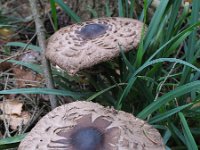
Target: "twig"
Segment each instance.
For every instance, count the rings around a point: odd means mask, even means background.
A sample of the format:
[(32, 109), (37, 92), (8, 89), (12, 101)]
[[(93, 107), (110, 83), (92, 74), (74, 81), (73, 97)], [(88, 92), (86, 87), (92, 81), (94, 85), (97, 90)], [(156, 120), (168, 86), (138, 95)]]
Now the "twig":
[(36, 34), (33, 35), (33, 36), (28, 42), (22, 50), (22, 53), (21, 51), (17, 53), (16, 54), (9, 57), (1, 61), (0, 60), (0, 64), (11, 59), (19, 56), (30, 52), (29, 50), (25, 52), (25, 51), (33, 39), (35, 38)]
[[(175, 63), (177, 62), (173, 63), (172, 67), (164, 79), (161, 83), (160, 85), (157, 93), (154, 100), (155, 102), (157, 100), (162, 89), (162, 88), (167, 80), (174, 70), (177, 63)], [(182, 46), (183, 45), (181, 45), (178, 50), (177, 54), (176, 54), (175, 58), (177, 58), (181, 50)]]
[[(9, 129), (9, 123), (6, 119), (5, 109), (7, 109), (5, 107), (6, 103), (5, 105), (6, 102), (4, 97), (3, 100), (3, 121), (5, 129), (5, 135), (9, 137), (11, 137), (11, 135)], [(4, 86), (4, 90), (6, 90), (9, 77), (9, 75), (8, 75)]]
[[(52, 74), (51, 76), (51, 71), (50, 64), (49, 60), (46, 59), (45, 54), (46, 45), (45, 40), (46, 42), (45, 35), (45, 29), (43, 24), (41, 20), (41, 18), (37, 5), (37, 0), (29, 0), (29, 1), (31, 8), (35, 23), (36, 27), (37, 36), (39, 44), (40, 48), (41, 46), (42, 52), (41, 56), (42, 58), (42, 64), (43, 66), (45, 79), (47, 88), (53, 89), (54, 88)], [(53, 109), (57, 106), (57, 102), (56, 97), (55, 95), (49, 95), (51, 107)]]

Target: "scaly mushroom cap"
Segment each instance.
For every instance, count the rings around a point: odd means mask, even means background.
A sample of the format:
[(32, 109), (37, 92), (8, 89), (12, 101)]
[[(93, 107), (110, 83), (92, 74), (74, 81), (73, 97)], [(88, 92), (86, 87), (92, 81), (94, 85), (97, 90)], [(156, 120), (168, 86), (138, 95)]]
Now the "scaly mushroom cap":
[(134, 117), (133, 115), (126, 113), (122, 111), (117, 111), (113, 109), (109, 108), (105, 108), (98, 104), (90, 102), (82, 102), (78, 101), (80, 102), (75, 102), (58, 107), (49, 113), (41, 119), (21, 143), (18, 150), (83, 150), (165, 150), (164, 145), (161, 137), (158, 131), (150, 125), (149, 125), (144, 121)]
[(67, 71), (68, 73), (72, 75), (82, 69), (90, 67), (94, 65), (108, 60), (119, 55), (120, 51), (119, 45), (126, 51), (130, 50), (137, 47), (139, 42), (141, 38), (143, 23), (137, 20), (132, 19), (128, 18), (122, 18), (114, 17), (112, 18), (103, 18), (95, 19), (77, 24), (72, 25), (62, 28), (51, 36), (48, 42), (46, 53), (46, 57), (63, 69)]

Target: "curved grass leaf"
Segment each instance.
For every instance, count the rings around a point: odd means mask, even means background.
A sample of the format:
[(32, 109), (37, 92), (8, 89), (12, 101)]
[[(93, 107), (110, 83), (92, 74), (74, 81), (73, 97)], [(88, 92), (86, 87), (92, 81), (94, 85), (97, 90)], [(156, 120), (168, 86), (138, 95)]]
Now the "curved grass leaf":
[(183, 129), (184, 136), (186, 140), (185, 139), (186, 143), (185, 143), (187, 146), (188, 150), (198, 150), (198, 147), (194, 139), (194, 137), (193, 137), (188, 124), (185, 117), (182, 112), (179, 112), (178, 114), (180, 118)]
[(188, 104), (182, 106), (178, 106), (178, 107), (165, 112), (165, 113), (160, 114), (152, 118), (148, 121), (150, 124), (156, 123), (164, 120), (177, 113), (178, 112), (179, 112), (184, 109), (192, 105), (192, 103)]
[(170, 62), (179, 63), (192, 68), (199, 72), (200, 72), (200, 69), (199, 69), (193, 65), (185, 61), (179, 59), (173, 58), (158, 58), (160, 59), (156, 59), (149, 62), (144, 63), (141, 67), (136, 70), (129, 80), (129, 81), (117, 104), (117, 109), (120, 109), (122, 105), (122, 101), (125, 99), (133, 85), (137, 77), (135, 76), (147, 67), (154, 64), (164, 62)]
[(176, 98), (185, 94), (196, 90), (200, 90), (200, 81), (196, 81), (189, 83), (182, 86), (178, 87), (175, 89), (158, 98), (157, 100), (153, 102), (140, 112), (137, 116), (138, 117), (142, 119), (144, 119), (149, 115), (160, 108), (161, 107), (170, 101), (174, 100), (174, 98)]
[(181, 64), (189, 67), (192, 68), (198, 72), (200, 72), (200, 69), (196, 67), (190, 63), (187, 62), (180, 59), (172, 58), (158, 58), (160, 59), (156, 59), (149, 62), (147, 62), (140, 67), (136, 72), (137, 73), (141, 72), (142, 70), (150, 65), (156, 64), (157, 63), (168, 62), (172, 62)]
[[(120, 99), (118, 100), (116, 108), (119, 109), (121, 108), (122, 103), (123, 99), (125, 99), (129, 92), (136, 79), (136, 77), (134, 77), (138, 74), (137, 73), (144, 69), (146, 64), (147, 64), (159, 53), (167, 46), (174, 41), (179, 39), (183, 37), (184, 36), (186, 38), (185, 34), (190, 35), (190, 34), (196, 27), (200, 26), (200, 22), (197, 23), (193, 25), (192, 25), (181, 32), (174, 37), (172, 38), (157, 50), (156, 50), (154, 54), (152, 54), (146, 62), (147, 63), (143, 64), (138, 70), (137, 69), (129, 80), (129, 82), (123, 93), (121, 95)], [(142, 67), (143, 67), (144, 67), (143, 69)]]

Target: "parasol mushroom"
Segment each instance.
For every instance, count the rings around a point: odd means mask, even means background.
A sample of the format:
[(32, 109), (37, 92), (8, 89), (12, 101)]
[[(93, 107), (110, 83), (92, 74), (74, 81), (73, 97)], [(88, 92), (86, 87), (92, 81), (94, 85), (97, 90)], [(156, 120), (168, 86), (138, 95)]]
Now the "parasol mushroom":
[(131, 114), (126, 113), (122, 111), (118, 111), (111, 108), (106, 108), (96, 103), (88, 102), (84, 102), (78, 101), (72, 103), (60, 106), (53, 110), (41, 119), (26, 137), (20, 144), (18, 150), (61, 150), (164, 150), (165, 148), (161, 137), (158, 131), (150, 125), (149, 126), (146, 122), (135, 117)]
[(46, 51), (46, 57), (51, 61), (60, 67), (65, 70), (70, 74), (73, 75), (80, 70), (90, 67), (94, 65), (111, 59), (119, 55), (120, 51), (119, 44), (123, 48), (125, 52), (133, 49), (137, 47), (142, 35), (142, 29), (144, 24), (138, 20), (127, 18), (113, 17), (108, 18), (101, 18), (95, 19), (77, 24), (75, 24), (62, 28), (55, 33), (49, 38)]

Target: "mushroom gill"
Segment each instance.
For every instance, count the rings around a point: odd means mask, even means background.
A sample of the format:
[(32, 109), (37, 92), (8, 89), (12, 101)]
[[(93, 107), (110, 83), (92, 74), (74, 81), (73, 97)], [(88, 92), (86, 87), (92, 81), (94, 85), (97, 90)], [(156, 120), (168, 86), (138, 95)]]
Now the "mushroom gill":
[(55, 146), (56, 144), (60, 144), (63, 149), (64, 147), (71, 150), (112, 150), (112, 146), (110, 145), (115, 145), (118, 139), (116, 137), (112, 140), (110, 139), (113, 135), (111, 134), (116, 134), (118, 130), (116, 127), (110, 128), (112, 129), (107, 129), (111, 122), (107, 120), (103, 119), (103, 117), (99, 117), (92, 121), (91, 114), (87, 115), (85, 115), (81, 118), (77, 120), (77, 125), (74, 126), (71, 130), (67, 130), (63, 129), (56, 134), (64, 138), (55, 141), (51, 141), (51, 143), (47, 146), (50, 148), (56, 148), (60, 146)]
[(90, 102), (84, 102), (78, 101), (72, 103), (60, 106), (55, 109), (42, 118), (20, 144), (19, 150), (34, 150), (38, 149), (45, 150), (141, 150), (165, 150), (164, 145), (161, 137), (158, 131), (150, 125), (149, 126), (146, 122), (134, 117), (133, 115), (126, 113), (122, 111), (118, 111), (111, 108), (106, 108), (98, 104)]
[(119, 45), (123, 48), (125, 52), (129, 51), (136, 48), (140, 41), (142, 33), (142, 29), (144, 25), (143, 23), (137, 20), (128, 18), (112, 17), (108, 18), (100, 18), (80, 23), (75, 24), (62, 28), (55, 33), (49, 38), (45, 54), (48, 59), (60, 67), (65, 70), (70, 74), (73, 75), (80, 70), (87, 68), (99, 63), (104, 62), (113, 58), (120, 54), (120, 50)]

